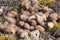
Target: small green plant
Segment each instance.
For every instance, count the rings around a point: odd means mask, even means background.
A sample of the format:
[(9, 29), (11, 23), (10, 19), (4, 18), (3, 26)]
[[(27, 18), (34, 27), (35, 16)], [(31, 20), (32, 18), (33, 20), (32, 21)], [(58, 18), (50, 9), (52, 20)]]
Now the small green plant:
[(32, 39), (28, 36), (27, 36), (23, 39), (26, 40), (30, 40)]
[(15, 37), (13, 37), (1, 35), (0, 38), (0, 40), (16, 40)]
[(39, 1), (39, 5), (50, 6), (52, 5), (53, 2), (54, 4), (55, 0), (37, 0)]
[(53, 28), (51, 29), (46, 30), (49, 32), (54, 32), (60, 27), (60, 23), (55, 23)]
[(52, 29), (54, 31), (55, 31), (60, 27), (60, 23), (56, 23)]
[(12, 10), (13, 11), (18, 12), (19, 6), (15, 6)]

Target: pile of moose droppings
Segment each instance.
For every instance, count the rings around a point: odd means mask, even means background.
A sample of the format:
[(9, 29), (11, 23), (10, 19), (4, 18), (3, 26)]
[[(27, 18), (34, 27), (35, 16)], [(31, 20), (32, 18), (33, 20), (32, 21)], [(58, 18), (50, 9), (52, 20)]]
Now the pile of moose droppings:
[[(60, 15), (57, 14), (59, 13), (54, 12), (54, 10), (53, 9), (48, 7), (49, 6), (45, 6), (41, 5), (39, 7), (38, 1), (34, 1), (33, 0), (29, 1), (24, 1), (18, 6), (16, 7), (18, 8), (14, 8), (13, 7), (11, 11), (10, 9), (12, 8), (10, 7), (8, 6), (5, 7), (3, 6), (0, 7), (0, 33), (1, 33), (5, 34), (3, 33), (8, 34), (13, 34), (16, 38), (16, 40), (60, 40), (60, 36), (59, 38), (60, 34)], [(10, 10), (10, 11), (8, 13), (7, 10), (9, 10)], [(4, 12), (4, 10), (5, 10), (5, 11)], [(6, 12), (6, 13), (5, 14), (5, 12)]]

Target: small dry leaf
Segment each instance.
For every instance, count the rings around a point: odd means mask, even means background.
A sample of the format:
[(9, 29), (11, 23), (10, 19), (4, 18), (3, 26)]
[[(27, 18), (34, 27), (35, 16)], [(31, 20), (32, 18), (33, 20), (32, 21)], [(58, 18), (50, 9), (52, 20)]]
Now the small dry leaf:
[(34, 20), (30, 20), (31, 23), (29, 23), (33, 26), (36, 26), (37, 24), (38, 23)]
[(24, 26), (25, 27), (23, 28), (30, 29), (30, 25), (27, 23), (25, 23)]
[(44, 32), (45, 30), (42, 26), (38, 25), (35, 27), (35, 28), (41, 32)]
[(6, 16), (4, 18), (9, 22), (13, 24), (17, 23), (16, 22), (15, 18), (10, 17)]
[(42, 17), (37, 14), (36, 13), (37, 21), (38, 23), (44, 26), (44, 21), (43, 17)]
[(14, 28), (12, 27), (11, 26), (11, 30), (14, 35), (16, 32)]
[(21, 15), (20, 18), (21, 20), (26, 21), (28, 17), (25, 15)]
[(58, 14), (56, 13), (51, 13), (50, 15), (50, 19), (56, 21), (58, 18)]
[(24, 38), (24, 37), (28, 36), (28, 32), (24, 31), (22, 31), (20, 37)]
[(19, 21), (19, 24), (20, 26), (24, 26), (25, 22), (21, 21)]

